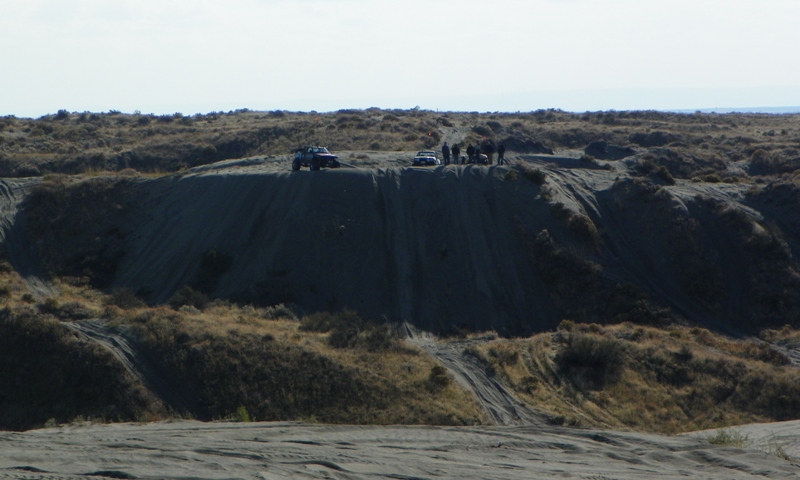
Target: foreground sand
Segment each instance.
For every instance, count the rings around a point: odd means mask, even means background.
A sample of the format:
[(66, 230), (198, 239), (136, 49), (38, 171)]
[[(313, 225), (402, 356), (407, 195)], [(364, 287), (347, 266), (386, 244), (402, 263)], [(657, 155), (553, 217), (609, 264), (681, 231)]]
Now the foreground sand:
[(691, 478), (695, 479), (798, 478), (800, 466), (760, 450), (770, 438), (788, 455), (800, 455), (800, 422), (747, 426), (739, 430), (757, 442), (753, 447), (742, 449), (712, 446), (703, 439), (707, 434), (674, 437), (551, 427), (385, 427), (309, 425), (289, 423), (204, 423), (185, 421), (148, 424), (76, 425), (18, 433), (0, 433), (0, 478), (37, 479), (108, 478), (183, 478), (206, 479), (237, 478), (329, 478), (354, 479), (379, 478), (410, 479), (433, 478), (488, 479), (574, 478), (591, 479)]

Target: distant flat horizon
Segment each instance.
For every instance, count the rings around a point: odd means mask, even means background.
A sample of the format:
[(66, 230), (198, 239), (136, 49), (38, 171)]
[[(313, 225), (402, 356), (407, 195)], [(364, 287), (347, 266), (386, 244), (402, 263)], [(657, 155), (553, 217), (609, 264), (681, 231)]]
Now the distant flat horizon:
[(733, 113), (753, 113), (776, 114), (795, 114), (800, 113), (800, 106), (794, 106), (792, 107), (755, 107), (733, 108), (702, 108), (693, 110), (689, 109), (675, 110), (673, 111), (677, 113), (693, 113), (697, 112), (704, 113), (716, 113), (720, 114)]
[[(245, 110), (257, 112), (262, 111), (281, 111), (301, 113), (334, 113), (341, 110), (365, 110), (375, 108), (382, 110), (412, 110), (417, 109), (447, 113), (471, 113), (475, 112), (483, 114), (498, 113), (526, 113), (541, 110), (557, 110), (574, 114), (604, 112), (620, 112), (651, 111), (667, 113), (690, 114), (698, 113), (707, 114), (770, 114), (779, 115), (800, 114), (800, 106), (774, 107), (722, 107), (687, 109), (656, 109), (640, 108), (593, 110), (571, 110), (554, 107), (510, 111), (500, 110), (489, 110), (485, 111), (473, 110), (449, 110), (422, 108), (417, 106), (404, 108), (396, 107), (374, 107), (345, 107), (328, 110), (306, 109), (268, 109), (243, 107), (226, 110), (211, 110), (204, 112), (195, 112), (186, 116), (197, 115), (202, 115), (220, 112), (230, 113), (240, 110)], [(177, 111), (169, 112), (143, 112), (139, 110), (125, 111), (115, 109), (103, 110), (96, 110), (68, 111), (72, 114), (86, 113), (102, 113), (117, 112), (129, 115), (139, 114), (144, 115), (168, 115), (181, 112)], [(59, 111), (54, 111), (43, 115), (33, 116), (19, 116), (11, 114), (4, 116), (22, 119), (37, 119), (55, 115)]]

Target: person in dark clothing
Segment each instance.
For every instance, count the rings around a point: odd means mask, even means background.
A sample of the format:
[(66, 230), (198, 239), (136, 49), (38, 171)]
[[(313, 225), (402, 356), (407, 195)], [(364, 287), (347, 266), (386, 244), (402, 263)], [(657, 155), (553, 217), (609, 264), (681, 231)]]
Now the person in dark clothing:
[(450, 161), (451, 150), (447, 143), (445, 142), (442, 148), (442, 151), (444, 163), (445, 166), (449, 165)]
[(460, 156), (459, 158), (460, 153), (460, 149), (457, 143), (451, 148), (451, 150), (453, 158), (454, 164), (459, 164), (460, 162)]
[(469, 163), (474, 163), (475, 159), (476, 148), (471, 144), (470, 143), (466, 150), (467, 155), (469, 160)]
[(480, 145), (480, 153), (487, 155), (488, 163), (490, 166), (493, 162), (493, 157), (495, 150), (494, 142), (490, 139), (488, 139), (483, 141)]
[(503, 165), (508, 163), (505, 159), (504, 155), (505, 153), (505, 147), (503, 143), (500, 143), (497, 148), (498, 158), (498, 165)]

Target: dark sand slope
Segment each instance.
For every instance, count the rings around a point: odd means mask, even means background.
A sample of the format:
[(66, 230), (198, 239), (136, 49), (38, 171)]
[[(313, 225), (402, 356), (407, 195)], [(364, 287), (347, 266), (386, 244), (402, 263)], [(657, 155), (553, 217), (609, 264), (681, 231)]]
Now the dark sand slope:
[(558, 319), (546, 302), (547, 295), (527, 256), (526, 240), (516, 233), (519, 219), (535, 219), (540, 230), (553, 222), (546, 201), (536, 199), (541, 189), (529, 181), (516, 181), (511, 189), (503, 179), (506, 168), (438, 168), (434, 170), (398, 169), (375, 170), (345, 169), (318, 172), (278, 173), (231, 172), (188, 175), (140, 183), (136, 194), (141, 206), (128, 222), (128, 248), (114, 285), (152, 292), (148, 300), (162, 303), (178, 288), (196, 281), (203, 254), (211, 250), (230, 256), (233, 263), (216, 285), (214, 296), (271, 303), (293, 302), (309, 310), (350, 307), (363, 315), (411, 322), (421, 328), (440, 332), (454, 325), (516, 333), (553, 328)]
[[(429, 169), (388, 167), (390, 160), (376, 161), (382, 168), (345, 168), (333, 170), (289, 172), (285, 166), (253, 159), (217, 163), (159, 179), (132, 179), (111, 196), (122, 206), (111, 214), (98, 215), (82, 239), (56, 237), (50, 244), (95, 245), (114, 252), (101, 266), (116, 262), (102, 287), (129, 287), (154, 304), (166, 301), (185, 284), (206, 292), (209, 296), (265, 305), (284, 303), (300, 306), (301, 313), (349, 308), (363, 316), (410, 323), (423, 330), (439, 333), (456, 329), (493, 330), (505, 335), (521, 335), (553, 329), (564, 317), (579, 322), (659, 321), (660, 307), (715, 330), (732, 333), (797, 322), (791, 314), (800, 304), (797, 256), (800, 252), (800, 219), (797, 189), (681, 181), (673, 186), (630, 176), (636, 167), (621, 161), (596, 164), (569, 157), (520, 155), (513, 161), (543, 170), (548, 181), (540, 186), (526, 179), (521, 167), (452, 166)], [(0, 196), (8, 255), (18, 272), (37, 272), (33, 251), (38, 242), (26, 237), (24, 211), (14, 216), (21, 194)], [(210, 273), (202, 259), (213, 251), (218, 261)], [(552, 247), (536, 250), (537, 238), (552, 238)], [(643, 318), (638, 298), (651, 299)], [(54, 257), (73, 254), (64, 247)], [(28, 274), (32, 288), (40, 276)]]
[[(656, 302), (693, 321), (721, 330), (744, 327), (751, 321), (752, 259), (771, 258), (744, 244), (743, 234), (773, 242), (761, 226), (783, 220), (768, 209), (757, 210), (742, 203), (748, 186), (681, 182), (673, 186), (658, 186), (630, 179), (627, 166), (617, 161), (608, 169), (589, 168), (572, 158), (523, 159), (543, 169), (549, 180), (541, 187), (520, 176), (510, 180), (508, 167), (480, 167), (347, 169), (297, 172), (271, 171), (259, 165), (220, 166), (177, 176), (139, 182), (122, 228), (126, 233), (126, 250), (113, 285), (144, 292), (151, 302), (164, 302), (182, 285), (196, 285), (203, 276), (202, 256), (212, 250), (231, 260), (230, 268), (205, 286), (213, 296), (266, 304), (293, 303), (308, 311), (351, 308), (363, 316), (408, 322), (424, 330), (440, 332), (462, 327), (478, 331), (493, 329), (503, 334), (525, 334), (554, 328), (563, 317), (585, 322), (618, 320), (605, 303), (619, 285), (633, 285)], [(603, 280), (543, 263), (535, 267), (531, 259), (533, 242), (545, 228), (557, 244), (584, 264), (599, 266)], [(567, 211), (592, 221), (596, 237), (576, 228), (552, 209), (559, 202)], [(792, 250), (800, 249), (800, 234), (787, 223), (781, 234)], [(740, 213), (753, 227), (737, 227), (720, 210)], [(788, 289), (793, 277), (785, 271), (786, 279), (779, 288)], [(584, 304), (574, 302), (576, 295), (586, 297)], [(786, 255), (792, 269), (797, 261)]]
[[(523, 170), (508, 167), (364, 168), (293, 172), (249, 159), (216, 164), (157, 179), (136, 179), (118, 190), (119, 214), (107, 215), (80, 242), (93, 245), (106, 231), (119, 260), (106, 287), (128, 287), (154, 303), (165, 302), (185, 284), (216, 297), (266, 305), (285, 303), (301, 307), (301, 313), (349, 308), (363, 316), (413, 324), (420, 329), (439, 333), (461, 328), (512, 335), (551, 330), (564, 318), (586, 323), (630, 320), (627, 312), (641, 312), (635, 301), (646, 296), (657, 308), (666, 307), (692, 321), (726, 333), (794, 322), (788, 315), (798, 302), (797, 257), (800, 252), (800, 215), (774, 207), (797, 201), (796, 192), (764, 189), (765, 194), (748, 195), (752, 185), (679, 182), (671, 187), (630, 177), (633, 167), (621, 161), (600, 166), (569, 157), (520, 156), (517, 161), (545, 171), (547, 182), (541, 186), (524, 178)], [(25, 238), (24, 214), (8, 221), (6, 247), (17, 271), (34, 271), (32, 240)], [(534, 245), (545, 229), (554, 247), (534, 252)], [(210, 272), (202, 259), (213, 251), (218, 263)], [(19, 199), (1, 198), (14, 212)], [(778, 234), (770, 233), (771, 225), (781, 227)]]

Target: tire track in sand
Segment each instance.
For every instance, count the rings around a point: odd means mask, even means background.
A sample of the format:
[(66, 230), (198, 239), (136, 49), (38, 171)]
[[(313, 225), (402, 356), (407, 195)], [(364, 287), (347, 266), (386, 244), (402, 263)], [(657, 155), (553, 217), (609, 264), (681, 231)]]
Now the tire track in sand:
[(515, 397), (513, 393), (482, 365), (478, 359), (467, 353), (467, 348), (485, 341), (478, 339), (444, 343), (437, 341), (433, 335), (417, 331), (409, 325), (405, 325), (408, 342), (423, 350), (440, 362), (453, 376), (457, 382), (465, 388), (473, 392), (480, 405), (495, 425), (546, 425), (546, 418), (542, 415), (535, 412)]

